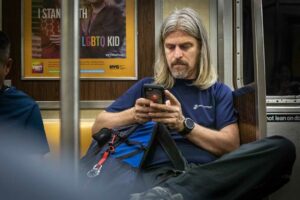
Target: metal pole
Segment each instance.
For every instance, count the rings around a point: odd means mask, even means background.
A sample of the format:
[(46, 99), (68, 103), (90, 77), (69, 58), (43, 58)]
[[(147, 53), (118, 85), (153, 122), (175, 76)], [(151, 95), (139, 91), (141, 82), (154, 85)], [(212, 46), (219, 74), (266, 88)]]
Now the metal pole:
[(263, 17), (262, 4), (262, 0), (252, 0), (252, 17), (253, 43), (254, 67), (255, 87), (257, 95), (255, 100), (256, 102), (257, 117), (256, 115), (257, 123), (257, 138), (261, 138), (266, 137), (267, 130), (266, 121), (266, 93), (265, 70), (265, 63), (264, 44)]
[[(163, 22), (163, 1), (161, 0), (155, 0), (155, 27), (161, 27), (161, 26)], [(160, 32), (160, 28), (155, 28), (155, 57), (157, 57), (159, 52), (158, 53), (158, 48)]]
[(61, 114), (61, 160), (63, 164), (67, 165), (71, 172), (74, 172), (75, 177), (77, 177), (79, 158), (79, 122), (80, 118), (79, 113), (79, 81), (80, 77), (79, 68), (79, 0), (63, 0), (62, 3), (61, 31), (61, 80), (60, 84), (61, 94)]
[(220, 80), (220, 81), (224, 82), (225, 60), (225, 53), (224, 36), (225, 38), (224, 25), (225, 18), (224, 9), (224, 0), (218, 0), (217, 11), (217, 29), (218, 47), (217, 51), (218, 56), (217, 61), (218, 64), (217, 65), (218, 76)]

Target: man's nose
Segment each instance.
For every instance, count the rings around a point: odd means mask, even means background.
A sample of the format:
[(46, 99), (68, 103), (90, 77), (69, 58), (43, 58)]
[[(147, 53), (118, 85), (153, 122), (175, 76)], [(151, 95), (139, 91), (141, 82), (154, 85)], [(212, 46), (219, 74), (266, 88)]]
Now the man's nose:
[(177, 46), (175, 49), (175, 53), (174, 51), (175, 55), (175, 58), (181, 58), (183, 55), (183, 53), (181, 49), (179, 49), (181, 48)]

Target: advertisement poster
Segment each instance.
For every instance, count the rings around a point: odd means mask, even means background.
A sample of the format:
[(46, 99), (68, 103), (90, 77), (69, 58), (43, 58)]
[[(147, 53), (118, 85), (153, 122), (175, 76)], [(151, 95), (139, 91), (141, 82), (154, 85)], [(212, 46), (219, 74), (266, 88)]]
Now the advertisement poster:
[[(79, 44), (80, 52), (80, 73), (82, 79), (129, 80), (137, 79), (136, 54), (136, 38), (135, 9), (135, 0), (80, 0), (80, 20), (80, 40)], [(23, 79), (58, 79), (60, 75), (60, 64), (61, 28), (60, 21), (62, 16), (61, 7), (61, 0), (25, 0), (23, 7), (23, 58)], [(70, 72), (73, 67), (70, 66)]]

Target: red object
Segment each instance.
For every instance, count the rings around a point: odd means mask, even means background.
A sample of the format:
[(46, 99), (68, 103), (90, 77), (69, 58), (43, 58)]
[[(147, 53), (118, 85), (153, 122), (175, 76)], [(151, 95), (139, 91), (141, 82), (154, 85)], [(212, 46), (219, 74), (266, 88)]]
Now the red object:
[(158, 99), (158, 95), (154, 94), (152, 95), (151, 95), (150, 99), (155, 103), (157, 103)]

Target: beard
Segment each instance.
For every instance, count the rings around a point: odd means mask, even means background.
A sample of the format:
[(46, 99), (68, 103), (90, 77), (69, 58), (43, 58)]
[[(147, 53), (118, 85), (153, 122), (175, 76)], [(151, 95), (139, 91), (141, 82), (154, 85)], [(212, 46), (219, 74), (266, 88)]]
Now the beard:
[(177, 70), (171, 70), (171, 72), (172, 76), (176, 79), (186, 79), (188, 76), (189, 75), (187, 71)]
[(171, 63), (170, 71), (172, 75), (175, 79), (186, 79), (190, 76), (192, 75), (193, 71), (187, 70), (191, 68), (188, 63), (184, 62), (186, 61), (178, 60), (177, 60)]

